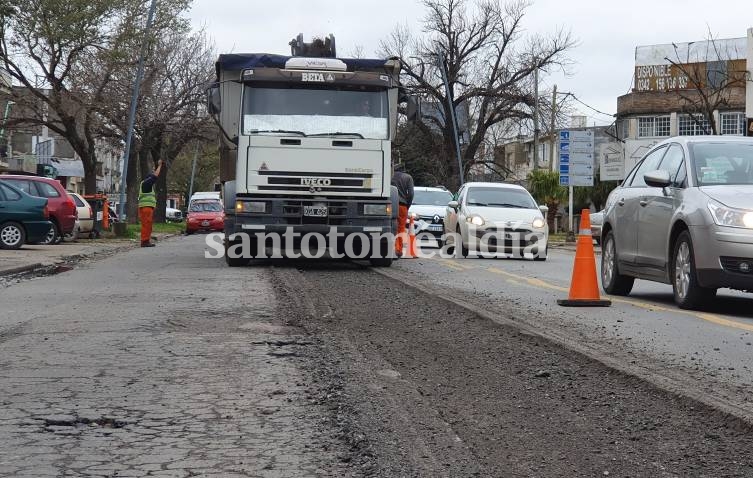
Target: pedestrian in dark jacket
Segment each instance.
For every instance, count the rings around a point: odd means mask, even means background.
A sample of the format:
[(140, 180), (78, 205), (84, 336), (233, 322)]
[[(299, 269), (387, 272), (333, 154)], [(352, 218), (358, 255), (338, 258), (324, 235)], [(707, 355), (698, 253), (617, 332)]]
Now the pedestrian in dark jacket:
[(395, 243), (395, 252), (397, 257), (401, 257), (403, 253), (404, 243), (404, 239), (407, 233), (406, 226), (408, 218), (408, 209), (412, 204), (414, 196), (414, 184), (413, 179), (408, 173), (404, 172), (403, 166), (398, 164), (393, 167), (393, 172), (391, 184), (397, 188), (399, 199), (398, 222), (397, 235)]

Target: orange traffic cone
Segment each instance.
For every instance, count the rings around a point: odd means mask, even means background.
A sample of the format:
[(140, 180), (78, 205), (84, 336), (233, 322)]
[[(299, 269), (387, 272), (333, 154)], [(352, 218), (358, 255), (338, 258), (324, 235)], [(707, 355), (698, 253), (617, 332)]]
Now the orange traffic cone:
[(408, 233), (408, 246), (406, 255), (402, 258), (416, 258), (418, 257), (416, 249), (416, 236), (414, 230), (414, 219), (411, 215), (409, 222)]
[(585, 208), (582, 212), (579, 233), (569, 295), (568, 300), (557, 300), (558, 304), (562, 306), (610, 306), (612, 301), (600, 299), (596, 268), (596, 263), (590, 221), (590, 211)]

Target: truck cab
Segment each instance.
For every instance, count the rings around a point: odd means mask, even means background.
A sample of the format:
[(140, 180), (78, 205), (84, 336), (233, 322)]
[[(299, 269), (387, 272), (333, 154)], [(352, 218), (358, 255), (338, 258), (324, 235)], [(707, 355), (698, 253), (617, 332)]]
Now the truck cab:
[[(215, 117), (221, 129), (220, 172), (226, 216), (225, 222), (226, 252), (240, 234), (252, 235), (252, 249), (261, 251), (256, 240), (266, 241), (265, 236), (292, 231), (299, 234), (316, 233), (332, 238), (332, 231), (342, 235), (330, 247), (341, 246), (350, 234), (393, 234), (397, 208), (395, 194), (391, 185), (391, 143), (396, 131), (400, 65), (398, 60), (350, 59), (253, 54), (221, 54), (216, 64), (217, 81), (209, 93), (209, 110)], [(374, 265), (390, 265), (392, 258), (391, 242), (380, 241), (378, 260), (371, 260)]]

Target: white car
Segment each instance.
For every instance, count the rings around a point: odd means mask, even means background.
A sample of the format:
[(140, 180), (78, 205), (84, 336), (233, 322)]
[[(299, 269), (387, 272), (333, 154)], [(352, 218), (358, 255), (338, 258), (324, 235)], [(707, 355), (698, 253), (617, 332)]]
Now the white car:
[(511, 254), (515, 257), (533, 258), (535, 260), (546, 260), (548, 249), (548, 228), (545, 217), (548, 207), (538, 206), (529, 192), (521, 186), (502, 183), (485, 183), (473, 182), (464, 184), (458, 192), (457, 199), (448, 203), (444, 222), (446, 237), (449, 245), (460, 248), (463, 257), (467, 257), (471, 251)]
[(444, 224), (445, 212), (447, 205), (452, 199), (452, 195), (447, 189), (435, 187), (414, 187), (414, 197), (413, 202), (409, 210), (409, 217), (413, 217), (414, 221), (414, 231), (416, 235), (425, 232), (431, 233), (436, 239), (440, 239), (444, 231)]
[(89, 203), (82, 196), (75, 192), (67, 191), (75, 203), (77, 210), (77, 219), (72, 233), (65, 236), (64, 240), (75, 240), (85, 234), (90, 235), (94, 228), (94, 222), (93, 211)]
[(183, 212), (179, 209), (167, 207), (166, 210), (166, 215), (165, 217), (167, 221), (172, 222), (183, 222)]

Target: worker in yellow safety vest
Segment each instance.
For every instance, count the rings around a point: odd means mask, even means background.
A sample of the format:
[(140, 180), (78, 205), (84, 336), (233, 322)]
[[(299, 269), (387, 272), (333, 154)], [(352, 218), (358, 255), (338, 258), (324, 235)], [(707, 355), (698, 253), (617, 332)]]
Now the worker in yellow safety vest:
[(144, 179), (140, 185), (138, 199), (139, 215), (141, 227), (141, 232), (140, 236), (141, 242), (141, 247), (153, 247), (156, 245), (151, 242), (151, 237), (153, 221), (153, 215), (156, 204), (156, 194), (154, 190), (154, 186), (161, 172), (163, 161), (160, 160), (157, 168)]

